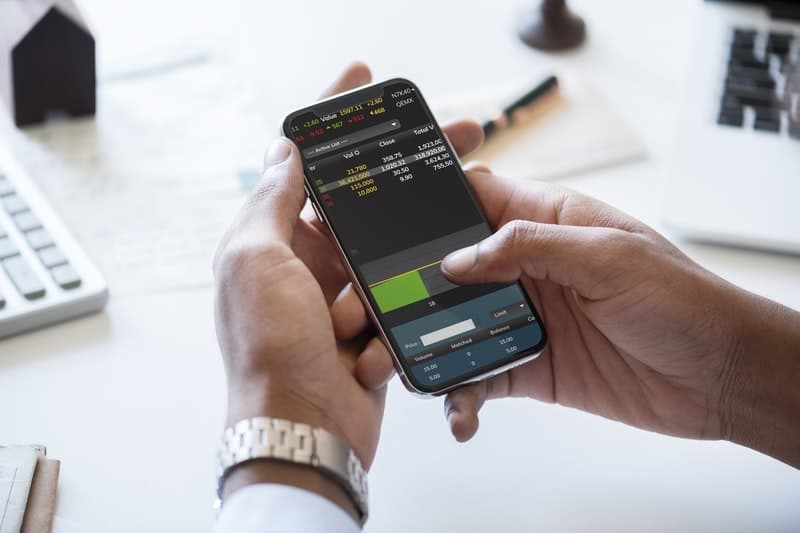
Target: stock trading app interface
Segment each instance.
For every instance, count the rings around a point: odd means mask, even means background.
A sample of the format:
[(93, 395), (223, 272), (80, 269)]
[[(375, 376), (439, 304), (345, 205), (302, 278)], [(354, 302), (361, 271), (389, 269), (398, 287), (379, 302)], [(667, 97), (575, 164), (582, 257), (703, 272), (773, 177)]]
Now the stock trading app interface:
[(403, 359), (409, 379), (419, 390), (435, 390), (502, 365), (540, 347), (544, 335), (528, 299), (518, 284), (462, 286), (453, 285), (442, 274), (440, 264), (449, 252), (476, 243), (491, 233), (467, 188), (456, 158), (435, 124), (414, 85), (398, 79), (364, 91), (365, 97), (346, 107), (313, 108), (291, 116), (284, 127), (300, 148), (312, 191), (356, 271), (397, 354)]

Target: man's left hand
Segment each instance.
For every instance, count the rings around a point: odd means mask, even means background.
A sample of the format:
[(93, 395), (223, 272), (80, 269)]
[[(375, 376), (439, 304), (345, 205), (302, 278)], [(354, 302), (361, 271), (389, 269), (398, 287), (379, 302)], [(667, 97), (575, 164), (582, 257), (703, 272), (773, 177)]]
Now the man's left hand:
[[(262, 180), (223, 239), (214, 262), (216, 286), (215, 314), (217, 334), (225, 365), (228, 384), (228, 425), (253, 416), (272, 416), (323, 428), (343, 438), (354, 450), (366, 469), (372, 464), (377, 446), (388, 378), (391, 374), (391, 361), (384, 346), (366, 325), (362, 304), (353, 291), (329, 232), (314, 216), (299, 216), (306, 202), (302, 162), (297, 148), (287, 139), (277, 139), (268, 150)], [(482, 130), (473, 122), (461, 122), (444, 129), (458, 152), (469, 152), (482, 142)], [(350, 67), (326, 93), (333, 94), (368, 83), (371, 77), (366, 66), (357, 63)]]

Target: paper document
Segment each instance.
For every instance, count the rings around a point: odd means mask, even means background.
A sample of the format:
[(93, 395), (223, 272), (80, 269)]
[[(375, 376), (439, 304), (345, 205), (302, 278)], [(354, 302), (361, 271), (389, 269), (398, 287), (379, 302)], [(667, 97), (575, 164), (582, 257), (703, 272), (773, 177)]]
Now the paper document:
[[(259, 165), (266, 142), (262, 124), (247, 116), (238, 91), (233, 89), (224, 69), (212, 62), (189, 68), (182, 68), (163, 76), (149, 76), (99, 85), (98, 100), (103, 102), (95, 118), (55, 122), (25, 131), (25, 137), (14, 147), (42, 191), (104, 275), (115, 296), (210, 287), (212, 283), (212, 260), (216, 247), (245, 199), (231, 170), (239, 160)], [(237, 135), (219, 133), (236, 130)], [(188, 98), (186, 87), (194, 88)]]
[(20, 533), (29, 492), (36, 466), (38, 456), (36, 447), (20, 446), (18, 447), (0, 447), (0, 533)]
[[(516, 124), (491, 136), (480, 149), (464, 158), (464, 163), (477, 160), (488, 164), (496, 174), (511, 178), (552, 179), (645, 157), (646, 153), (644, 144), (602, 94), (586, 81), (574, 75), (558, 73), (559, 88), (557, 97), (548, 103), (532, 117), (521, 124)], [(503, 87), (457, 97), (434, 109), (437, 117), (442, 123), (457, 119), (472, 118), (481, 122), (496, 117), (501, 109), (534, 85), (533, 80), (528, 87)]]
[(50, 533), (97, 533), (96, 530), (89, 529), (70, 520), (59, 516), (55, 516), (52, 525)]

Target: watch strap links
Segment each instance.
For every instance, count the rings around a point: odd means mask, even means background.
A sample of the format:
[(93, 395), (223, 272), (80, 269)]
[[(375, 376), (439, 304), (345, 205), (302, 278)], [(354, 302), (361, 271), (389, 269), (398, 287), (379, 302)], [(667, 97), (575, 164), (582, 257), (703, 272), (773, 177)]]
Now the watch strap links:
[(225, 430), (218, 451), (218, 478), (216, 507), (221, 505), (224, 482), (229, 472), (236, 466), (249, 461), (263, 459), (279, 460), (318, 468), (339, 484), (352, 499), (360, 515), (362, 525), (366, 520), (368, 513), (368, 487), (366, 473), (354, 452), (342, 439), (323, 429), (272, 417), (253, 417), (238, 422)]

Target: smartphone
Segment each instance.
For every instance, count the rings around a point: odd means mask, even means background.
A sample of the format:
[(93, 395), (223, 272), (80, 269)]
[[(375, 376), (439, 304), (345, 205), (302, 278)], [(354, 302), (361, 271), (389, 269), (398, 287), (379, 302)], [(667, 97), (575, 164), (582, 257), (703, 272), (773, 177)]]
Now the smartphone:
[(546, 333), (537, 312), (519, 282), (460, 286), (443, 277), (440, 263), (450, 252), (477, 243), (492, 233), (455, 153), (416, 86), (410, 81), (398, 78), (353, 90), (291, 113), (284, 121), (284, 134), (296, 143), (302, 156), (308, 195), (319, 219), (329, 227), (353, 281), (393, 359), (397, 370), (408, 390), (421, 395), (440, 395), (458, 386), (493, 376), (536, 358), (546, 344)]

